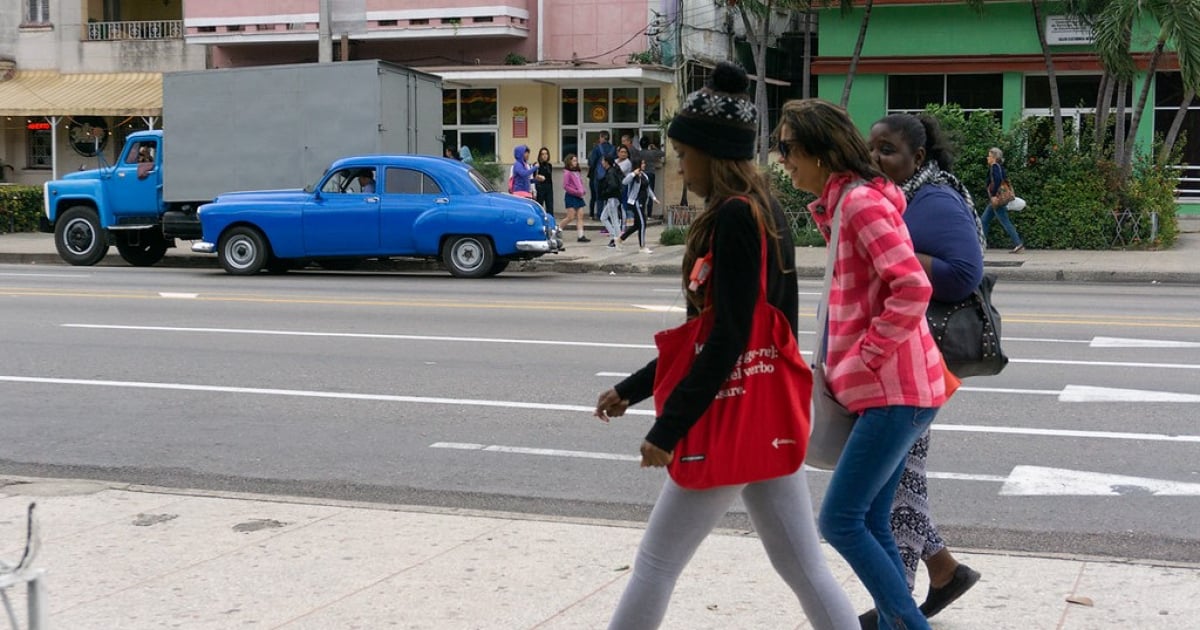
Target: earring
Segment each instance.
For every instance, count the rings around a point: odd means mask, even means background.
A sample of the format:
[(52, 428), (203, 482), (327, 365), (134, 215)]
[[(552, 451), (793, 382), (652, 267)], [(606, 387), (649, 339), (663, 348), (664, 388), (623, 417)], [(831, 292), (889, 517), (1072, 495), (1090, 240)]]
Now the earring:
[(822, 168), (822, 162), (820, 158), (817, 158), (816, 162), (817, 168)]

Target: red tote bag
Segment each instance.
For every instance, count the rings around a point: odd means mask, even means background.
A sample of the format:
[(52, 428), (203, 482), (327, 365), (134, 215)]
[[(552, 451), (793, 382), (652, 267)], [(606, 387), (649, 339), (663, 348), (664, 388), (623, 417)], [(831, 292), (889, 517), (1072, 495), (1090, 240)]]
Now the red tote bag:
[[(676, 446), (668, 471), (674, 481), (684, 488), (699, 489), (753, 482), (793, 474), (803, 463), (810, 431), (810, 401), (813, 383), (811, 371), (801, 357), (786, 317), (766, 300), (766, 237), (762, 241), (762, 258), (759, 295), (753, 314), (751, 333), (746, 349), (707, 410)], [(700, 348), (710, 335), (714, 318), (710, 304), (699, 316), (678, 327), (655, 334), (658, 357), (654, 388), (656, 414), (660, 416), (666, 399), (690, 369)]]

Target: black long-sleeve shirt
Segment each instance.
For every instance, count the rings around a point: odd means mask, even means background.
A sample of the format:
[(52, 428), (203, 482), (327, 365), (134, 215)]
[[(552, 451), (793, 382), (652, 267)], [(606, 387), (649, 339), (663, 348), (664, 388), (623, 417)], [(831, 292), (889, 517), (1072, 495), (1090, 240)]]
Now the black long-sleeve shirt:
[[(659, 416), (645, 439), (665, 451), (672, 451), (678, 442), (705, 412), (732, 371), (739, 356), (744, 353), (749, 339), (752, 317), (759, 290), (761, 243), (760, 230), (747, 203), (739, 199), (732, 199), (717, 208), (712, 237), (713, 268), (710, 277), (714, 322), (709, 336), (689, 371), (668, 397)], [(767, 239), (767, 301), (781, 311), (788, 321), (794, 337), (797, 330), (797, 280), (795, 270), (795, 252), (788, 222), (779, 204), (772, 199), (772, 209), (778, 234), (778, 248)], [(618, 395), (634, 404), (652, 396), (657, 359), (614, 386)], [(698, 315), (689, 305), (688, 318)]]

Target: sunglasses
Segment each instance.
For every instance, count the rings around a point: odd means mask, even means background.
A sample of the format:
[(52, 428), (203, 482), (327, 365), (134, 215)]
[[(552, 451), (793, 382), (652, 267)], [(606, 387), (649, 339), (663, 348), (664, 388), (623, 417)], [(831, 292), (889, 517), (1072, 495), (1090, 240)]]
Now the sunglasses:
[(776, 147), (781, 156), (786, 160), (788, 157), (795, 144), (794, 140), (777, 139), (776, 143)]

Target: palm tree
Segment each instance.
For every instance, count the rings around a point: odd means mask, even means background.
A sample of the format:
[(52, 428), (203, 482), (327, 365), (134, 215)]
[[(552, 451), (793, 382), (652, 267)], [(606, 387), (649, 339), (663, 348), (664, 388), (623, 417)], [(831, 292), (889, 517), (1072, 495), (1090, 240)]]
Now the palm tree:
[[(1136, 137), (1155, 75), (1167, 46), (1172, 44), (1178, 57), (1184, 87), (1191, 95), (1200, 90), (1200, 4), (1192, 0), (1110, 0), (1093, 21), (1097, 50), (1105, 67), (1115, 74), (1122, 82), (1133, 80), (1136, 70), (1130, 50), (1129, 39), (1137, 20), (1153, 20), (1160, 26), (1138, 99), (1129, 124), (1116, 157), (1126, 176), (1131, 172)], [(1123, 104), (1123, 92), (1118, 98), (1118, 108)]]
[[(840, 102), (841, 107), (847, 108), (852, 87), (856, 74), (857, 68), (870, 19), (873, 6), (873, 0), (865, 0), (864, 11), (855, 45), (845, 79), (842, 96)], [(841, 5), (844, 14), (848, 12), (852, 4), (849, 0), (842, 0)]]
[(1056, 145), (1061, 147), (1064, 143), (1064, 133), (1058, 84), (1054, 68), (1053, 59), (1048, 46), (1044, 31), (1040, 0), (1031, 0), (1032, 12), (1035, 23), (1035, 29), (1045, 61), (1048, 76), (1055, 141)]

